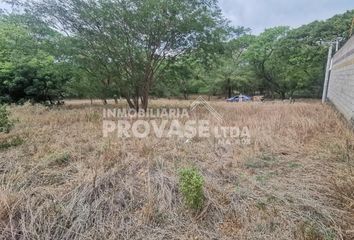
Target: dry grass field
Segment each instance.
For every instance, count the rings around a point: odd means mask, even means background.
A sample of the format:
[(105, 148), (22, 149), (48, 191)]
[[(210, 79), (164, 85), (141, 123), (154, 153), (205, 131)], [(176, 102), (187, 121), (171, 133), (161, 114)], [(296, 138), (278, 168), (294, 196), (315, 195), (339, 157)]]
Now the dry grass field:
[[(48, 108), (41, 106), (14, 106), (10, 108), (12, 118), (17, 119), (14, 129), (8, 134), (0, 134), (0, 239), (7, 239), (253, 239), (292, 239), (313, 240), (354, 239), (354, 133), (340, 116), (329, 106), (324, 106), (317, 101), (292, 103), (233, 103), (213, 102), (212, 106), (222, 114), (225, 124), (249, 127), (251, 136), (251, 146), (234, 146), (225, 154), (220, 154), (212, 140), (195, 138), (190, 141), (183, 139), (134, 138), (122, 140), (102, 137), (102, 105), (90, 105), (83, 102), (69, 103), (59, 108)], [(186, 167), (195, 167), (204, 177), (204, 204), (200, 211), (192, 211), (185, 205), (179, 184), (179, 170)], [(189, 107), (190, 101), (154, 100), (151, 107)]]

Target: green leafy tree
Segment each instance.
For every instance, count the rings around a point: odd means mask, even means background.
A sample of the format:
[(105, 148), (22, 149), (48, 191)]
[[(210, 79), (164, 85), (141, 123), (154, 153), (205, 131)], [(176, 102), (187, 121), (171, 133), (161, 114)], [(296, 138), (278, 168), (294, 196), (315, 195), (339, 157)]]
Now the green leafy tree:
[(249, 73), (248, 69), (247, 71), (248, 64), (245, 58), (245, 54), (248, 48), (253, 41), (254, 40), (254, 36), (246, 34), (248, 32), (244, 32), (240, 33), (240, 35), (224, 44), (225, 48), (223, 53), (219, 55), (218, 61), (216, 61), (212, 69), (207, 73), (209, 78), (210, 86), (214, 86), (211, 88), (226, 95), (226, 97), (231, 98), (235, 90), (240, 92), (246, 90), (245, 83), (253, 81), (252, 80), (247, 73)]
[(267, 29), (257, 37), (253, 43), (249, 48), (247, 52), (247, 57), (250, 63), (253, 67), (256, 74), (263, 82), (265, 87), (269, 90), (272, 96), (276, 92), (282, 95), (282, 97), (285, 97), (286, 90), (284, 88), (286, 85), (284, 77), (285, 75), (285, 69), (286, 63), (282, 62), (278, 57), (278, 53), (281, 46), (279, 41), (284, 38), (289, 31), (289, 27), (274, 27), (276, 28)]
[[(20, 103), (26, 101), (55, 103), (64, 97), (64, 87), (65, 83), (70, 77), (70, 71), (67, 64), (61, 62), (45, 50), (48, 49), (47, 40), (41, 41), (40, 39), (42, 36), (33, 32), (27, 27), (23, 21), (25, 18), (22, 16), (9, 15), (11, 16), (0, 16), (0, 80), (1, 102), (15, 102)], [(44, 37), (51, 38), (49, 34)]]
[(180, 1), (162, 0), (154, 0), (148, 1), (142, 0), (116, 1), (118, 0), (98, 1), (70, 0), (61, 1), (52, 0), (48, 1), (32, 1), (26, 8), (54, 28), (65, 30), (68, 34), (76, 39), (81, 45), (76, 54), (81, 56), (87, 70), (93, 72), (100, 73), (101, 81), (105, 82), (107, 86), (120, 88), (118, 90), (125, 97), (132, 108), (139, 109), (139, 107), (146, 109), (148, 105), (149, 94), (164, 68), (169, 66), (166, 62), (203, 44), (206, 45), (224, 38), (227, 33), (226, 28), (226, 22), (223, 18), (215, 0), (184, 0)]

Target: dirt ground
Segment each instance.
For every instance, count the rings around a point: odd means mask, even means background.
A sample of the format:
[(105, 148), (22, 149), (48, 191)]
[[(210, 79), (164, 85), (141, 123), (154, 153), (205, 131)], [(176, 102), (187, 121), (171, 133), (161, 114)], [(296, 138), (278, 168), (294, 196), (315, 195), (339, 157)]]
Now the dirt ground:
[[(155, 137), (119, 139), (112, 137), (103, 139), (102, 126), (103, 106), (98, 102), (91, 106), (88, 101), (69, 101), (64, 106), (52, 108), (27, 105), (10, 107), (11, 118), (16, 120), (14, 129), (8, 134), (0, 133), (0, 239), (268, 239), (324, 239), (354, 239), (354, 132), (334, 109), (317, 101), (299, 102), (292, 104), (280, 102), (254, 103), (239, 103), (211, 102), (211, 106), (219, 112), (225, 124), (232, 126), (248, 126), (252, 143), (248, 145), (232, 145), (224, 152), (220, 152), (213, 139), (194, 138), (190, 140), (179, 138), (160, 139)], [(204, 178), (203, 194), (205, 200), (201, 210), (193, 211), (186, 206), (180, 190), (179, 170), (187, 167), (197, 168)], [(188, 108), (192, 101), (162, 100), (152, 100), (151, 108)], [(213, 117), (205, 111), (200, 111), (201, 115), (214, 123)], [(118, 107), (126, 106), (122, 100)]]

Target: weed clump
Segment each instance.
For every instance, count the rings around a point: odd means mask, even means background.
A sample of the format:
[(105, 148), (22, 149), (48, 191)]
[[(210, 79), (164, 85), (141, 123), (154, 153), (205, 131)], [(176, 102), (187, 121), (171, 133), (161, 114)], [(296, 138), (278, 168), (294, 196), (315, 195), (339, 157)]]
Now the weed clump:
[(17, 136), (18, 137), (16, 137), (0, 142), (0, 150), (8, 149), (9, 148), (18, 146), (23, 144), (24, 142), (25, 141), (21, 138)]
[(193, 168), (185, 168), (180, 171), (180, 189), (183, 195), (185, 202), (187, 206), (194, 210), (198, 210), (202, 208), (204, 199), (203, 190), (204, 180), (203, 176), (199, 173), (197, 169)]
[(56, 153), (49, 156), (45, 161), (47, 166), (50, 167), (60, 166), (64, 166), (68, 164), (71, 158), (70, 154), (66, 152), (62, 153)]
[(9, 133), (12, 127), (13, 127), (13, 123), (9, 118), (9, 114), (8, 110), (7, 110), (5, 105), (0, 105), (0, 132), (2, 132)]

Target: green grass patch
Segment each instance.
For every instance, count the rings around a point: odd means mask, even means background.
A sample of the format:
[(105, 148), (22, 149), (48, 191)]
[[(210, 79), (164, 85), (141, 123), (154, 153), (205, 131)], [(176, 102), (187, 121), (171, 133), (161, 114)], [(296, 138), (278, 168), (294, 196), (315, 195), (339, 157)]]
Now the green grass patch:
[(9, 148), (18, 146), (23, 144), (24, 142), (25, 141), (21, 138), (17, 136), (16, 137), (10, 138), (5, 140), (1, 142), (0, 143), (0, 150), (4, 150)]
[(70, 154), (66, 152), (62, 153), (55, 153), (49, 156), (45, 159), (44, 158), (45, 163), (48, 167), (61, 166), (66, 166), (69, 162), (71, 158)]
[(261, 155), (255, 158), (256, 159), (251, 159), (246, 162), (245, 165), (246, 168), (250, 168), (259, 169), (266, 168), (270, 167), (278, 161), (278, 160), (276, 157), (276, 156), (269, 154), (261, 154)]

